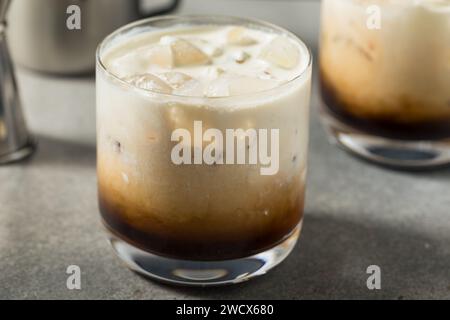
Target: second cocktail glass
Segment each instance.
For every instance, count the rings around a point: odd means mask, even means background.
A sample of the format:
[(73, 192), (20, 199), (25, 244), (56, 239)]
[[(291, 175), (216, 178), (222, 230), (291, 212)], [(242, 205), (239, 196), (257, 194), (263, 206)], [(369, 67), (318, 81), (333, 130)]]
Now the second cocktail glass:
[(325, 125), (332, 137), (342, 146), (360, 156), (384, 165), (411, 169), (426, 168), (450, 164), (450, 41), (450, 1), (421, 0), (417, 1), (395, 1), (323, 0), (322, 5), (322, 23), (320, 57), (321, 89), (323, 102), (322, 115)]

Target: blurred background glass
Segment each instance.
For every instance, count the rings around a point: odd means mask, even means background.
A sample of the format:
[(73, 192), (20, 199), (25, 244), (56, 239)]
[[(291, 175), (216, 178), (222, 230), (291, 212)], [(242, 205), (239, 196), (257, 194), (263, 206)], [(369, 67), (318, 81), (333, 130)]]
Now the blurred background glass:
[(450, 163), (450, 1), (421, 0), (417, 1), (351, 0), (324, 0), (322, 7), (322, 24), (320, 56), (321, 89), (324, 108), (322, 112), (324, 123), (332, 138), (345, 148), (358, 155), (381, 164), (404, 168), (427, 168)]

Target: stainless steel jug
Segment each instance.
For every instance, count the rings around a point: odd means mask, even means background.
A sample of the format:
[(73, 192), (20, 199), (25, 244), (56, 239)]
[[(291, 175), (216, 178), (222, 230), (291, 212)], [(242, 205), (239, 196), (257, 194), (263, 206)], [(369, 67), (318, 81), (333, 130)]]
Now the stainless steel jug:
[(12, 65), (8, 50), (7, 39), (5, 32), (6, 26), (5, 15), (8, 9), (10, 0), (0, 0), (0, 164), (4, 164), (22, 159), (32, 154), (34, 150), (34, 144), (28, 133), (22, 112), (20, 101), (16, 84), (14, 73), (14, 69)]
[[(60, 74), (78, 74), (87, 73), (94, 70), (95, 60), (95, 51), (98, 44), (105, 36), (117, 28), (132, 21), (145, 17), (168, 13), (176, 9), (180, 0), (170, 0), (164, 5), (146, 12), (142, 9), (141, 0), (13, 0), (8, 18), (9, 23), (8, 30), (11, 52), (14, 60), (19, 64), (37, 71)], [(70, 30), (66, 23), (70, 15), (66, 9), (72, 5), (76, 5), (80, 8), (81, 16), (81, 30)]]

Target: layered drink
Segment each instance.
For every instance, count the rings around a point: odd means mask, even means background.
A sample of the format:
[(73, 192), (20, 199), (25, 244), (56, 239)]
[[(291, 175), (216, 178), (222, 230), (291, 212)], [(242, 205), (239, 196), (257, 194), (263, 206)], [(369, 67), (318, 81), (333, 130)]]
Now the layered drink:
[(327, 112), (339, 121), (370, 134), (396, 140), (440, 140), (450, 138), (450, 0), (324, 0), (322, 8), (322, 20), (320, 64), (322, 95)]
[[(288, 31), (263, 23), (233, 18), (169, 17), (140, 22), (118, 31), (103, 42), (98, 53), (97, 85), (98, 179), (100, 209), (104, 223), (114, 238), (137, 250), (143, 256), (161, 257), (165, 261), (196, 261), (188, 267), (190, 275), (178, 280), (184, 283), (195, 282), (192, 271), (203, 285), (206, 280), (198, 277), (206, 265), (219, 261), (237, 261), (275, 249), (290, 251), (297, 238), (303, 215), (308, 135), (311, 58), (307, 47)], [(167, 280), (175, 280), (155, 269), (140, 266), (138, 271)], [(229, 277), (224, 280), (213, 279), (214, 284), (237, 280)]]

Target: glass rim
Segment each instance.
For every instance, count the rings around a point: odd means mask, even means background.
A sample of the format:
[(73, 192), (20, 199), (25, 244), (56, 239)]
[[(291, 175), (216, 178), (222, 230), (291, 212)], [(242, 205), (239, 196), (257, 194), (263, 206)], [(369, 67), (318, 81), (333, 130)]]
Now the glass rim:
[[(199, 101), (221, 101), (239, 98), (247, 98), (262, 95), (282, 89), (303, 78), (307, 72), (312, 68), (313, 56), (311, 50), (302, 39), (289, 30), (274, 24), (259, 19), (222, 15), (211, 15), (199, 14), (197, 15), (165, 15), (138, 20), (125, 25), (112, 32), (101, 41), (96, 50), (96, 63), (105, 74), (125, 87), (133, 89), (143, 93), (166, 98), (174, 98)], [(143, 27), (154, 22), (175, 20), (203, 20), (210, 21), (216, 21), (220, 20), (225, 21), (229, 20), (244, 24), (244, 23), (262, 26), (268, 28), (286, 35), (298, 42), (304, 47), (307, 54), (308, 60), (301, 72), (291, 79), (273, 88), (260, 91), (234, 95), (214, 97), (200, 96), (193, 96), (179, 95), (172, 93), (164, 93), (148, 89), (138, 87), (124, 80), (113, 73), (109, 70), (104, 63), (101, 55), (104, 48), (117, 36), (124, 32), (133, 30), (134, 28)]]

